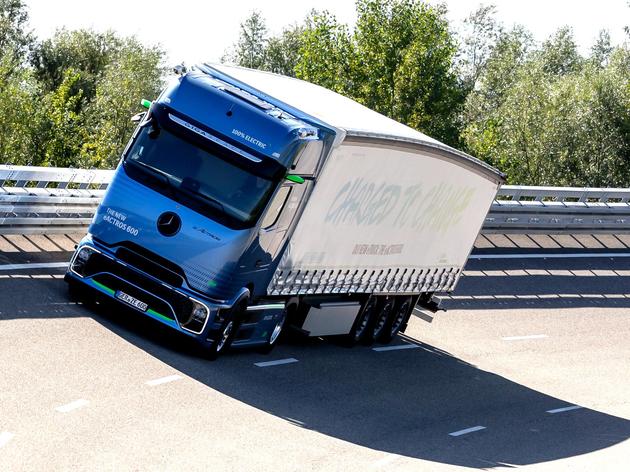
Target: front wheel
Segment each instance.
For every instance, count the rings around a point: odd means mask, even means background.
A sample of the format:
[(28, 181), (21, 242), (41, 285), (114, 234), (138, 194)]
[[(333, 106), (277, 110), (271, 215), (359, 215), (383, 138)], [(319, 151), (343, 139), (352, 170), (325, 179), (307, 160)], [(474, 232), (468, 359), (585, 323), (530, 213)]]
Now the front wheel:
[(209, 360), (215, 360), (222, 354), (228, 350), (239, 328), (240, 324), (233, 316), (224, 322), (220, 330), (215, 334), (214, 338), (208, 346), (207, 344), (202, 348), (203, 356)]

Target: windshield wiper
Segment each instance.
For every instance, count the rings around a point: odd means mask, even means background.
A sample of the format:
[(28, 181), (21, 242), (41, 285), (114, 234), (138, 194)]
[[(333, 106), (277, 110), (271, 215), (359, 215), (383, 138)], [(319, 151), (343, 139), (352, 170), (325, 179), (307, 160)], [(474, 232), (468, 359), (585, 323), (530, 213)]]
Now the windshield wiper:
[(171, 181), (171, 176), (167, 173), (159, 169), (152, 166), (141, 161), (130, 159), (126, 159), (124, 162), (139, 166), (153, 174), (153, 176), (157, 177), (164, 182), (165, 186), (168, 190), (172, 198), (174, 197), (174, 187)]

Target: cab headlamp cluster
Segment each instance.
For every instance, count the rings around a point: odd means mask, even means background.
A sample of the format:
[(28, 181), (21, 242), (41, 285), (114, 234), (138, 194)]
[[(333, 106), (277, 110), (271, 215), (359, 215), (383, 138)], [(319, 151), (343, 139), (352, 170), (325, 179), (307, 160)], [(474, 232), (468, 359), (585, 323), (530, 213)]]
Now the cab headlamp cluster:
[(74, 257), (72, 260), (70, 267), (73, 272), (82, 277), (83, 277), (85, 272), (85, 268), (90, 258), (94, 254), (101, 252), (89, 246), (83, 246), (76, 252)]
[(191, 298), (190, 297), (191, 307), (186, 320), (181, 316), (179, 320), (181, 328), (197, 334), (204, 330), (203, 329), (209, 316), (209, 310), (207, 306)]

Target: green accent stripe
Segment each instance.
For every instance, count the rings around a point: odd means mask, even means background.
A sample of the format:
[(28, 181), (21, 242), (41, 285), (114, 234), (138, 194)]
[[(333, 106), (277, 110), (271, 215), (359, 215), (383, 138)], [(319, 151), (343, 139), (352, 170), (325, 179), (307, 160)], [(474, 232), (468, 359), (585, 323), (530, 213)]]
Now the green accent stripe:
[(174, 320), (164, 315), (159, 313), (154, 310), (149, 308), (146, 312), (161, 319), (171, 324), (174, 323)]
[[(154, 310), (149, 308), (146, 312), (147, 313), (172, 325), (176, 325), (174, 320), (162, 314), (157, 312)], [(116, 292), (112, 289), (94, 280), (90, 280), (94, 285), (114, 297)]]
[(108, 287), (96, 281), (92, 280), (92, 283), (99, 288), (104, 291), (113, 296), (115, 295), (115, 291)]

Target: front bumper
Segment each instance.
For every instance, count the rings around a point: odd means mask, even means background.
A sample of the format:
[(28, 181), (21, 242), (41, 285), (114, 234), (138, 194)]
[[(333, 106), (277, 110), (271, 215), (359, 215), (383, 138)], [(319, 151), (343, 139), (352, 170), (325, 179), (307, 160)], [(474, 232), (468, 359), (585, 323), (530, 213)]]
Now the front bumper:
[[(70, 262), (66, 278), (86, 285), (122, 305), (140, 312), (180, 332), (203, 341), (211, 340), (214, 333), (218, 332), (227, 317), (231, 316), (231, 309), (241, 297), (249, 295), (249, 291), (244, 287), (231, 300), (208, 300), (179, 287), (175, 287), (127, 262), (120, 260), (110, 248), (101, 245), (87, 236), (78, 246)], [(240, 328), (233, 345), (242, 347), (266, 343), (269, 334), (282, 315), (284, 303), (274, 302), (260, 305), (248, 306), (246, 314), (242, 314)], [(129, 303), (129, 297), (143, 303), (140, 307)]]
[[(196, 337), (206, 336), (215, 323), (221, 324), (221, 311), (231, 308), (231, 301), (214, 303), (191, 294), (180, 288), (174, 287), (118, 259), (107, 249), (91, 240), (83, 240), (77, 248), (71, 260), (66, 277), (81, 282), (124, 305), (142, 313), (185, 334)], [(138, 307), (126, 301), (131, 298), (141, 302)]]

